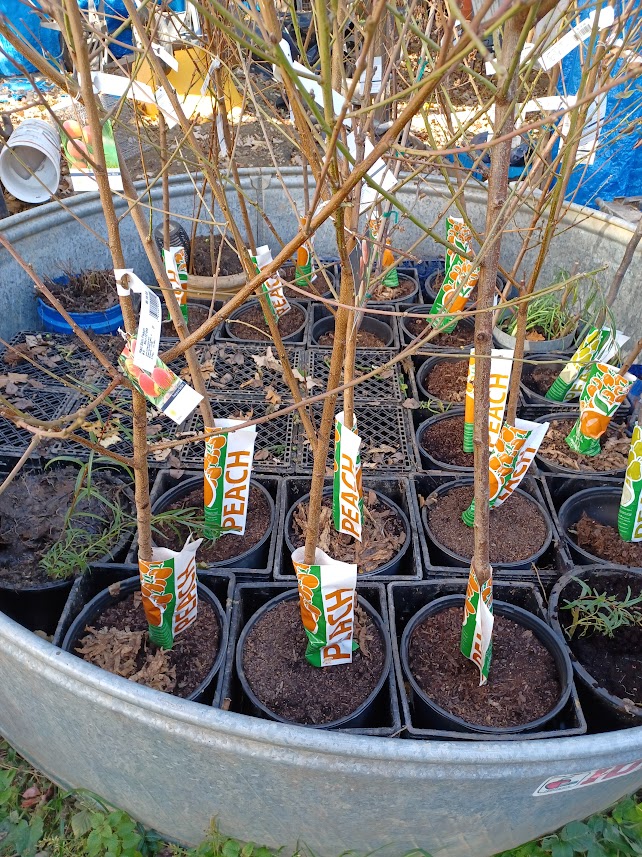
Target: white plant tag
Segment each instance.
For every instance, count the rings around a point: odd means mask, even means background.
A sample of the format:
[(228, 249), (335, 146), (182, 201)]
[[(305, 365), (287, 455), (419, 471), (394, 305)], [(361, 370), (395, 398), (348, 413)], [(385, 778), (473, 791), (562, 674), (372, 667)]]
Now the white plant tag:
[[(156, 365), (158, 354), (161, 326), (161, 305), (159, 297), (135, 275), (132, 269), (114, 269), (118, 295), (126, 296), (130, 290), (141, 295), (141, 309), (136, 340), (136, 348), (133, 359), (134, 365), (148, 372), (152, 372)], [(123, 287), (121, 283), (124, 274), (128, 279), (128, 288)]]
[(352, 536), (362, 542), (363, 507), (362, 472), (360, 453), (361, 439), (357, 432), (357, 422), (355, 416), (352, 431), (344, 425), (344, 412), (340, 412), (335, 418), (334, 480), (333, 478), (333, 521), (335, 529), (339, 532)]
[(179, 69), (179, 63), (172, 54), (160, 45), (152, 42), (151, 44), (151, 48), (153, 52), (160, 60), (171, 68), (177, 73)]
[[(281, 278), (277, 275), (268, 278), (262, 286), (262, 290), (269, 302), (275, 317), (277, 321), (285, 314), (290, 311), (291, 307), (284, 293)], [(273, 261), (271, 252), (268, 245), (257, 247), (256, 255), (251, 257), (259, 272)]]
[[(594, 9), (587, 18), (560, 38), (557, 42), (545, 51), (539, 59), (539, 65), (545, 71), (551, 70), (565, 56), (591, 35), (595, 13)], [(612, 7), (607, 6), (600, 10), (598, 22), (598, 31), (611, 26), (614, 22), (615, 15)]]

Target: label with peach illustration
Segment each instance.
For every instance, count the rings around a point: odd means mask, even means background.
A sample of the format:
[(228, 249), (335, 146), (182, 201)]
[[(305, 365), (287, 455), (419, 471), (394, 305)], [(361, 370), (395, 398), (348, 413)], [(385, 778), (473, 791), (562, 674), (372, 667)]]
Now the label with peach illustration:
[(474, 569), (470, 568), (460, 642), (460, 650), (464, 656), (477, 665), (480, 675), (480, 686), (487, 684), (492, 655), (492, 633), (494, 621), (493, 614), (493, 590), (492, 575), (487, 581), (480, 585)]
[(591, 456), (598, 455), (601, 450), (599, 439), (606, 431), (613, 416), (624, 399), (635, 379), (632, 375), (621, 376), (618, 368), (604, 363), (596, 363), (591, 366), (583, 391), (580, 396), (580, 416), (566, 438), (567, 445), (578, 453)]
[(475, 365), (474, 348), (471, 348), (470, 354), (465, 397), (464, 422), (463, 441), (463, 451), (471, 454), (474, 450), (473, 444), (474, 428), (474, 389)]
[(578, 348), (545, 395), (547, 399), (558, 402), (569, 401), (580, 395), (586, 381), (586, 377), (592, 362), (608, 362), (619, 349), (628, 342), (629, 337), (619, 331), (614, 332), (609, 326), (599, 329), (592, 327), (586, 335)]
[(354, 639), (354, 606), (356, 595), (357, 565), (334, 560), (318, 548), (315, 553), (315, 565), (304, 564), (305, 549), (301, 547), (293, 552), (292, 559), (297, 577), (301, 617), (308, 641), (305, 657), (314, 667), (326, 667), (352, 662), (352, 652), (359, 647)]
[[(98, 187), (95, 177), (95, 171), (93, 165), (89, 162), (94, 160), (94, 141), (91, 128), (88, 124), (83, 125), (74, 118), (64, 121), (61, 136), (61, 140), (63, 153), (68, 163), (70, 176), (74, 191), (79, 192), (95, 191)], [(119, 191), (123, 190), (121, 173), (111, 120), (105, 120), (102, 125), (102, 139), (106, 170), (110, 188)]]
[(527, 438), (519, 450), (513, 470), (502, 486), (494, 504), (495, 508), (499, 507), (513, 492), (518, 486), (526, 474), (533, 460), (550, 425), (548, 422), (541, 423), (515, 418), (515, 428), (520, 431), (525, 431), (529, 433)]
[[(489, 448), (493, 447), (501, 430), (510, 384), (514, 349), (491, 349), (489, 392), (490, 399), (489, 416)], [(473, 453), (474, 399), (475, 358), (473, 348), (470, 352), (470, 356), (465, 401), (463, 451)]]
[(356, 418), (354, 419), (352, 431), (344, 425), (344, 412), (336, 414), (335, 423), (334, 472), (333, 481), (333, 520), (335, 529), (339, 532), (352, 536), (358, 540), (362, 540), (363, 505), (362, 472), (360, 453), (361, 439), (358, 435)]
[(621, 537), (624, 541), (635, 542), (642, 541), (642, 427), (637, 423), (633, 430), (621, 500), (618, 515), (618, 530)]
[(180, 553), (164, 548), (152, 547), (152, 561), (139, 560), (139, 572), (143, 605), (148, 624), (149, 635), (152, 642), (163, 649), (172, 649), (175, 636), (190, 626), (197, 619), (198, 600), (196, 566), (196, 552), (202, 541), (201, 539), (192, 541), (190, 536)]
[(245, 533), (256, 432), (256, 425), (241, 430), (215, 434), (215, 429), (231, 429), (242, 424), (243, 420), (226, 419), (214, 419), (215, 426), (204, 429), (210, 434), (205, 440), (204, 473), (204, 500), (205, 536), (209, 539), (215, 539), (223, 532), (242, 536)]
[[(311, 237), (298, 248), (297, 252), (295, 274), (295, 285), (301, 288), (308, 288), (312, 282), (317, 276), (313, 274), (312, 265), (312, 256), (313, 238)], [(306, 217), (299, 217), (301, 228), (306, 224)]]
[[(283, 282), (278, 274), (268, 278), (263, 284), (261, 288), (267, 299), (276, 322), (285, 314), (290, 311), (291, 307), (283, 291)], [(253, 262), (256, 268), (257, 272), (259, 272), (273, 261), (271, 252), (268, 245), (257, 247), (256, 254), (251, 256)]]
[[(479, 276), (479, 268), (474, 266), (470, 260), (448, 248), (446, 256), (444, 277), (439, 291), (428, 316), (438, 316), (429, 323), (445, 332), (451, 332), (455, 328), (457, 321), (455, 317), (465, 306), (470, 295), (477, 284)], [(470, 230), (460, 218), (447, 217), (447, 241), (459, 248), (463, 254), (469, 254), (472, 249), (472, 236)]]
[(147, 372), (135, 365), (133, 355), (137, 339), (133, 337), (125, 346), (119, 357), (119, 364), (123, 372), (139, 392), (143, 394), (154, 406), (177, 424), (181, 424), (192, 412), (202, 399), (201, 395), (179, 378), (157, 357), (153, 371)]
[(162, 249), (162, 255), (167, 275), (174, 291), (183, 316), (186, 322), (188, 321), (188, 315), (187, 294), (186, 285), (188, 277), (185, 255), (185, 249), (181, 246), (169, 247), (169, 250)]

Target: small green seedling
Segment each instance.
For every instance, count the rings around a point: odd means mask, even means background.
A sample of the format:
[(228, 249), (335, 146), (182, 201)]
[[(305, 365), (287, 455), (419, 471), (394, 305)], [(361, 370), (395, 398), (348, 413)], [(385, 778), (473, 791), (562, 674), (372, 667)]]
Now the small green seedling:
[(632, 596), (631, 588), (628, 587), (626, 597), (621, 601), (614, 595), (607, 595), (591, 588), (586, 582), (577, 578), (573, 578), (582, 590), (580, 596), (573, 601), (567, 601), (562, 609), (571, 611), (572, 623), (566, 630), (568, 637), (572, 638), (576, 632), (580, 630), (580, 636), (584, 636), (588, 633), (597, 633), (605, 636), (612, 637), (618, 628), (630, 626), (642, 626), (642, 593), (636, 597)]

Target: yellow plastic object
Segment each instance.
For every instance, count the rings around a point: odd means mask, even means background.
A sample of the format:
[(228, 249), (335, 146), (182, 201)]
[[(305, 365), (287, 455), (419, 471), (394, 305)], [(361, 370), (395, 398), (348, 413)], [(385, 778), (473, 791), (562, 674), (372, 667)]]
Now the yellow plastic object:
[[(176, 91), (187, 117), (191, 118), (197, 115), (204, 117), (211, 117), (215, 111), (215, 102), (213, 83), (202, 96), (201, 90), (211, 62), (211, 55), (198, 46), (175, 50), (174, 55), (179, 67), (177, 72), (170, 68), (167, 78)], [(228, 113), (242, 105), (242, 98), (225, 69), (223, 69), (223, 83), (226, 107)], [(141, 64), (137, 77), (138, 81), (154, 86), (151, 66), (146, 62)], [(150, 117), (155, 118), (159, 109), (154, 105), (144, 103), (143, 108)]]

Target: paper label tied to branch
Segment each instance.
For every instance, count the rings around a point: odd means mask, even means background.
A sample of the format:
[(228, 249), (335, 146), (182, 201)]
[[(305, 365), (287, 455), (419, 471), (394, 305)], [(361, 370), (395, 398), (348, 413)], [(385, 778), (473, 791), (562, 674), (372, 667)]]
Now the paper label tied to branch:
[(362, 541), (363, 510), (362, 471), (360, 453), (361, 438), (357, 434), (356, 417), (353, 423), (353, 431), (344, 426), (344, 413), (340, 412), (335, 419), (335, 440), (333, 490), (333, 522), (336, 530)]
[(186, 321), (188, 320), (187, 299), (187, 294), (186, 285), (188, 277), (185, 255), (185, 249), (181, 246), (169, 247), (169, 250), (162, 249), (162, 255), (167, 275), (174, 291), (182, 313)]
[(244, 420), (224, 419), (215, 419), (214, 427), (206, 427), (206, 432), (211, 433), (205, 442), (204, 473), (204, 500), (205, 532), (206, 538), (217, 539), (223, 532), (241, 536), (245, 534), (256, 432), (256, 426), (223, 434), (214, 433), (214, 429), (230, 429), (242, 424)]
[(477, 665), (480, 675), (480, 686), (487, 684), (492, 655), (493, 605), (493, 591), (492, 576), (481, 586), (472, 567), (469, 574), (460, 642), (460, 650), (464, 656)]
[(126, 296), (133, 292), (141, 296), (141, 308), (133, 361), (133, 365), (150, 373), (156, 368), (162, 320), (161, 315), (161, 305), (159, 297), (135, 275), (132, 269), (114, 269), (117, 289), (117, 293), (121, 296)]
[[(284, 285), (279, 275), (268, 278), (262, 286), (262, 290), (269, 302), (274, 317), (277, 321), (291, 309), (289, 302), (285, 296), (283, 289)], [(256, 255), (251, 256), (253, 262), (259, 272), (273, 261), (271, 252), (268, 245), (265, 245), (257, 248)]]
[[(545, 71), (549, 71), (565, 56), (589, 37), (593, 29), (593, 22), (596, 14), (595, 10), (590, 13), (588, 17), (561, 37), (558, 41), (544, 52), (539, 60), (540, 67)], [(614, 22), (615, 16), (613, 8), (608, 5), (600, 10), (598, 22), (598, 31), (611, 26)]]

